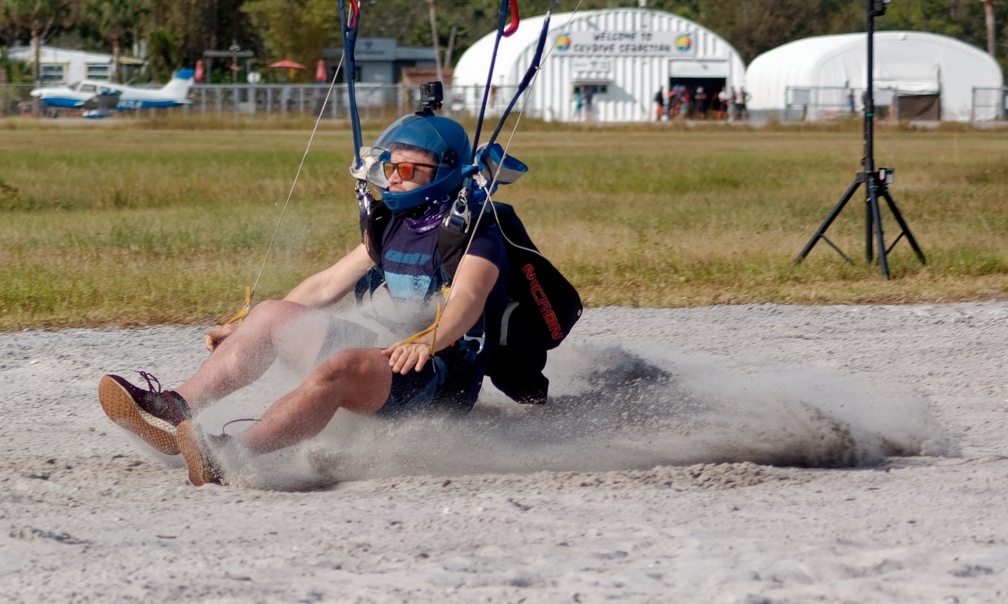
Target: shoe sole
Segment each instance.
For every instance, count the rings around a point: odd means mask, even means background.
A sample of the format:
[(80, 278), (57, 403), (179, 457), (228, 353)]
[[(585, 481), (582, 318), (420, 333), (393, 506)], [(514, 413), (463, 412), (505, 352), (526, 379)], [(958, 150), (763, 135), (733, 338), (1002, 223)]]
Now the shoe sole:
[(216, 482), (200, 448), (200, 444), (196, 429), (189, 420), (181, 422), (177, 429), (177, 442), (188, 469), (189, 481), (196, 486), (201, 486), (210, 482)]
[(100, 403), (105, 414), (117, 425), (137, 435), (160, 452), (167, 455), (177, 455), (180, 451), (177, 443), (175, 426), (146, 412), (138, 406), (128, 392), (115, 380), (108, 376), (104, 376), (99, 383), (98, 391)]

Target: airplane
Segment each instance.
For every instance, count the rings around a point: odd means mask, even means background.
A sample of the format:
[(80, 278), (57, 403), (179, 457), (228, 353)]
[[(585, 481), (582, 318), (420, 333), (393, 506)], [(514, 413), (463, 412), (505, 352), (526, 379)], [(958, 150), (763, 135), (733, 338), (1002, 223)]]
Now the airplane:
[(186, 68), (179, 71), (168, 84), (159, 89), (142, 88), (103, 81), (87, 80), (65, 86), (46, 87), (35, 89), (30, 92), (31, 96), (41, 99), (44, 104), (55, 111), (62, 110), (81, 110), (84, 117), (105, 117), (115, 110), (119, 111), (146, 108), (168, 107), (189, 104), (188, 93), (194, 81), (194, 70)]

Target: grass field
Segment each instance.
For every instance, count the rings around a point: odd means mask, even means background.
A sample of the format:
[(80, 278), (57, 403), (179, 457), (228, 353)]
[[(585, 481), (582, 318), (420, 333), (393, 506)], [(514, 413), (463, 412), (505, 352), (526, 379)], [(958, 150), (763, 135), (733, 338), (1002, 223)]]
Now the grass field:
[[(515, 206), (538, 245), (577, 285), (587, 305), (684, 306), (773, 302), (802, 304), (898, 303), (993, 299), (1008, 297), (1008, 134), (951, 125), (934, 130), (878, 127), (875, 148), (876, 164), (896, 167), (896, 181), (890, 190), (928, 259), (922, 266), (904, 238), (888, 254), (892, 280), (884, 280), (877, 264), (865, 262), (865, 217), (862, 187), (825, 235), (855, 261), (849, 264), (821, 240), (804, 263), (790, 264), (859, 172), (863, 148), (859, 121), (818, 128), (675, 127), (660, 123), (621, 127), (562, 127), (524, 122), (509, 149), (531, 167), (528, 176), (496, 195)], [(99, 125), (8, 120), (0, 124), (0, 330), (40, 327), (214, 322), (235, 312), (259, 271), (308, 141), (312, 123), (165, 123), (115, 119)], [(353, 182), (347, 171), (352, 145), (345, 125), (324, 125), (314, 140), (257, 287), (256, 299), (281, 296), (307, 274), (322, 269), (359, 241)], [(890, 246), (900, 229), (883, 208), (884, 229)]]

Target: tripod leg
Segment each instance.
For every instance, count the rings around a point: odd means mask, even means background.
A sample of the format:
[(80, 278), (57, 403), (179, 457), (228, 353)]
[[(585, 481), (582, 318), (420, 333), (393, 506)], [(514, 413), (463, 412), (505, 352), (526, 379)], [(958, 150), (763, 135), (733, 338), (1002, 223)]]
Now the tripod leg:
[[(870, 264), (874, 256), (873, 250), (874, 222), (874, 216), (871, 190), (872, 184), (866, 185), (865, 212), (865, 238), (866, 262)], [(877, 201), (876, 203), (874, 207), (877, 207)]]
[(878, 198), (876, 192), (876, 184), (873, 176), (867, 185), (868, 191), (868, 201), (869, 209), (878, 243), (878, 253), (882, 274), (887, 280), (890, 277), (887, 260), (887, 254), (882, 226), (880, 209), (878, 203)]
[(793, 267), (802, 261), (806, 257), (834, 220), (854, 193), (862, 181), (861, 175), (858, 175), (832, 210), (816, 232), (810, 239), (800, 253), (795, 259), (792, 264)]
[(900, 227), (907, 238), (911, 246), (922, 264), (926, 264), (926, 259), (921, 249), (917, 243), (891, 196), (888, 192), (887, 187), (882, 186), (880, 192), (885, 199), (889, 208)]

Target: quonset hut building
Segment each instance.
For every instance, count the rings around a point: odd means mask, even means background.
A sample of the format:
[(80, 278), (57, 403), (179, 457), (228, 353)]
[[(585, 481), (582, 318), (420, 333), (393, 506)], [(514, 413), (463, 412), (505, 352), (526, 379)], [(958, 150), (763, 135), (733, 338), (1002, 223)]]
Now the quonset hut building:
[[(737, 88), (744, 86), (745, 66), (736, 50), (718, 35), (694, 22), (666, 12), (641, 8), (618, 8), (553, 14), (542, 60), (542, 68), (528, 96), (525, 114), (548, 121), (632, 122), (654, 120), (656, 111), (655, 96), (659, 88), (665, 95), (675, 85), (686, 85), (691, 92), (701, 85), (712, 100), (722, 87)], [(521, 18), (517, 32), (503, 39), (499, 46), (488, 109), (490, 115), (499, 114), (511, 99), (532, 60), (545, 17)], [(497, 32), (492, 32), (475, 43), (458, 60), (455, 67), (449, 102), (454, 110), (465, 109), (475, 115), (479, 112)], [(584, 105), (578, 110), (578, 95)]]
[[(930, 33), (907, 31), (881, 31), (874, 34), (873, 78), (874, 100), (879, 118), (887, 118), (962, 121), (995, 119), (1004, 113), (1003, 76), (998, 63), (986, 52), (953, 38)], [(752, 94), (747, 108), (772, 118), (817, 120), (859, 113), (863, 110), (862, 96), (867, 82), (867, 35), (862, 33), (814, 37), (793, 41), (759, 55), (750, 63), (746, 75), (746, 88)]]

